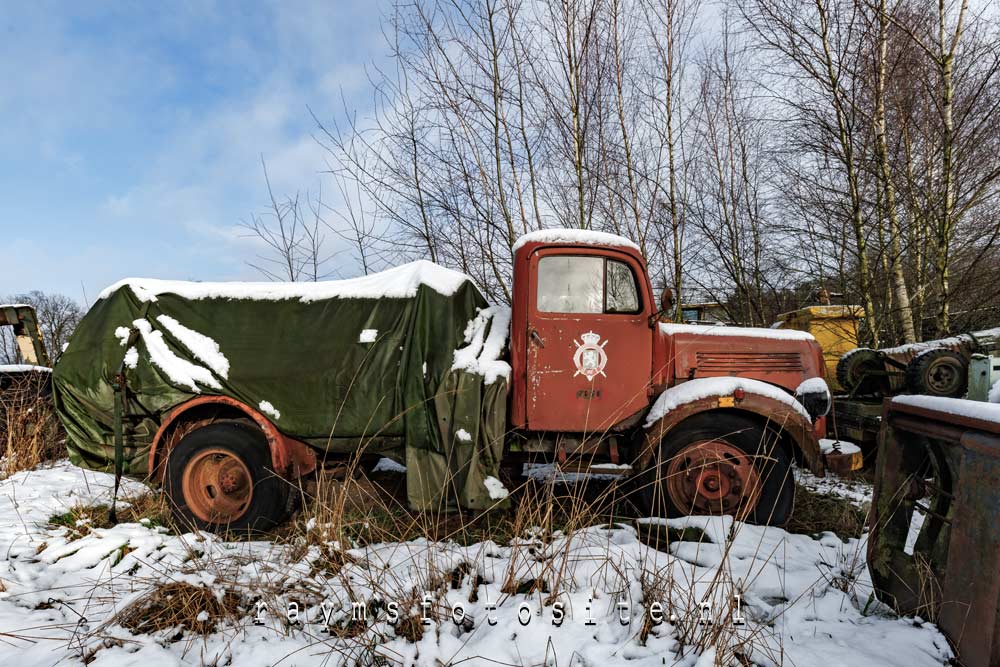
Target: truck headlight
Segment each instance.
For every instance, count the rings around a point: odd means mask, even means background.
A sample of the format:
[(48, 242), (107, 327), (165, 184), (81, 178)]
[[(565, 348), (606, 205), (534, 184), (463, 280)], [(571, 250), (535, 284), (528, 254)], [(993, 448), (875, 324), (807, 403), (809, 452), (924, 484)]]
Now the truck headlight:
[(816, 377), (805, 380), (800, 384), (795, 393), (796, 400), (800, 402), (812, 418), (816, 420), (827, 415), (832, 407), (832, 396), (824, 379)]

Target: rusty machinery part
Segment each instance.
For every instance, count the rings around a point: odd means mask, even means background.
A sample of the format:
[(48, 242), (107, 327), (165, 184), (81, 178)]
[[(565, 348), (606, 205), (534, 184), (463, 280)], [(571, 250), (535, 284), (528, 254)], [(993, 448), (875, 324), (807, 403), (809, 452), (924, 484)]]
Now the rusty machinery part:
[(41, 330), (38, 324), (37, 315), (31, 306), (17, 304), (19, 305), (0, 305), (0, 326), (12, 326), (18, 351), (26, 363), (46, 367), (51, 366)]
[[(935, 622), (954, 644), (960, 665), (1000, 665), (1000, 524), (996, 519), (1000, 506), (1000, 422), (895, 402), (885, 403), (872, 508), (869, 519), (868, 563), (877, 597), (904, 615), (917, 615)], [(914, 521), (921, 513), (922, 523)]]
[(794, 498), (794, 484), (791, 472), (791, 456), (774, 432), (753, 419), (733, 413), (708, 413), (690, 417), (669, 433), (660, 444), (659, 453), (637, 478), (636, 495), (642, 510), (653, 516), (677, 517), (692, 514), (732, 515), (749, 522), (764, 525), (783, 525), (791, 515)]
[(837, 382), (852, 395), (885, 394), (889, 389), (889, 383), (886, 373), (886, 365), (882, 355), (876, 350), (868, 348), (856, 348), (843, 355), (837, 363), (836, 372)]
[(923, 352), (911, 360), (906, 367), (906, 386), (911, 393), (947, 397), (962, 397), (966, 392), (968, 384), (968, 361), (962, 354), (946, 349), (932, 349)]
[(189, 432), (169, 453), (164, 486), (174, 515), (183, 525), (209, 531), (258, 532), (269, 530), (286, 518), (290, 502), (290, 484), (272, 471), (264, 434), (255, 428), (234, 422), (210, 424)]

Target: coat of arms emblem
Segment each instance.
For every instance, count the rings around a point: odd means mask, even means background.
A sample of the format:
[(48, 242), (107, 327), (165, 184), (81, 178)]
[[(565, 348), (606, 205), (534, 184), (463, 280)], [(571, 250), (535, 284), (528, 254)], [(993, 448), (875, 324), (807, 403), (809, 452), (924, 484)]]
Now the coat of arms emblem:
[(601, 336), (591, 331), (581, 335), (582, 343), (573, 340), (577, 347), (573, 360), (577, 370), (573, 377), (582, 374), (591, 381), (598, 375), (605, 375), (604, 370), (608, 360), (607, 355), (604, 348), (608, 341), (601, 342)]

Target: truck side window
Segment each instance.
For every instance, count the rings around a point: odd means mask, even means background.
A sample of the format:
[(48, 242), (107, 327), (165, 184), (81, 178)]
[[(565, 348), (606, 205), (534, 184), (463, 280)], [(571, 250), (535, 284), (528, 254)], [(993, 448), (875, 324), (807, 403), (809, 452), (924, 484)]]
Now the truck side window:
[(632, 271), (626, 263), (614, 260), (607, 260), (606, 267), (606, 313), (635, 313), (639, 311), (639, 304), (636, 283)]
[(638, 291), (633, 273), (626, 263), (594, 256), (571, 256), (561, 255), (541, 257), (538, 264), (537, 309), (542, 312), (595, 314), (602, 313), (635, 313), (639, 311)]
[(548, 256), (540, 259), (538, 269), (537, 309), (543, 312), (566, 313), (603, 313), (604, 271), (604, 258), (593, 256)]

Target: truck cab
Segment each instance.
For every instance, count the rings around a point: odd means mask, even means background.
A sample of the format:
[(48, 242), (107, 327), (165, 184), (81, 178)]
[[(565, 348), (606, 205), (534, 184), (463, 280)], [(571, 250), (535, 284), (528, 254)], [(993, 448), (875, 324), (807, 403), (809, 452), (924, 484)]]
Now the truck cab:
[(791, 508), (792, 482), (788, 467), (796, 461), (820, 475), (828, 465), (841, 470), (860, 466), (860, 460), (841, 460), (835, 451), (825, 461), (819, 445), (830, 404), (821, 349), (811, 335), (797, 331), (673, 324), (656, 301), (640, 248), (625, 238), (593, 231), (547, 230), (524, 235), (515, 245), (511, 345), (511, 421), (521, 437), (511, 449), (550, 455), (561, 463), (607, 461), (646, 479), (648, 510), (666, 509), (668, 513), (736, 513), (764, 523), (783, 523)]

